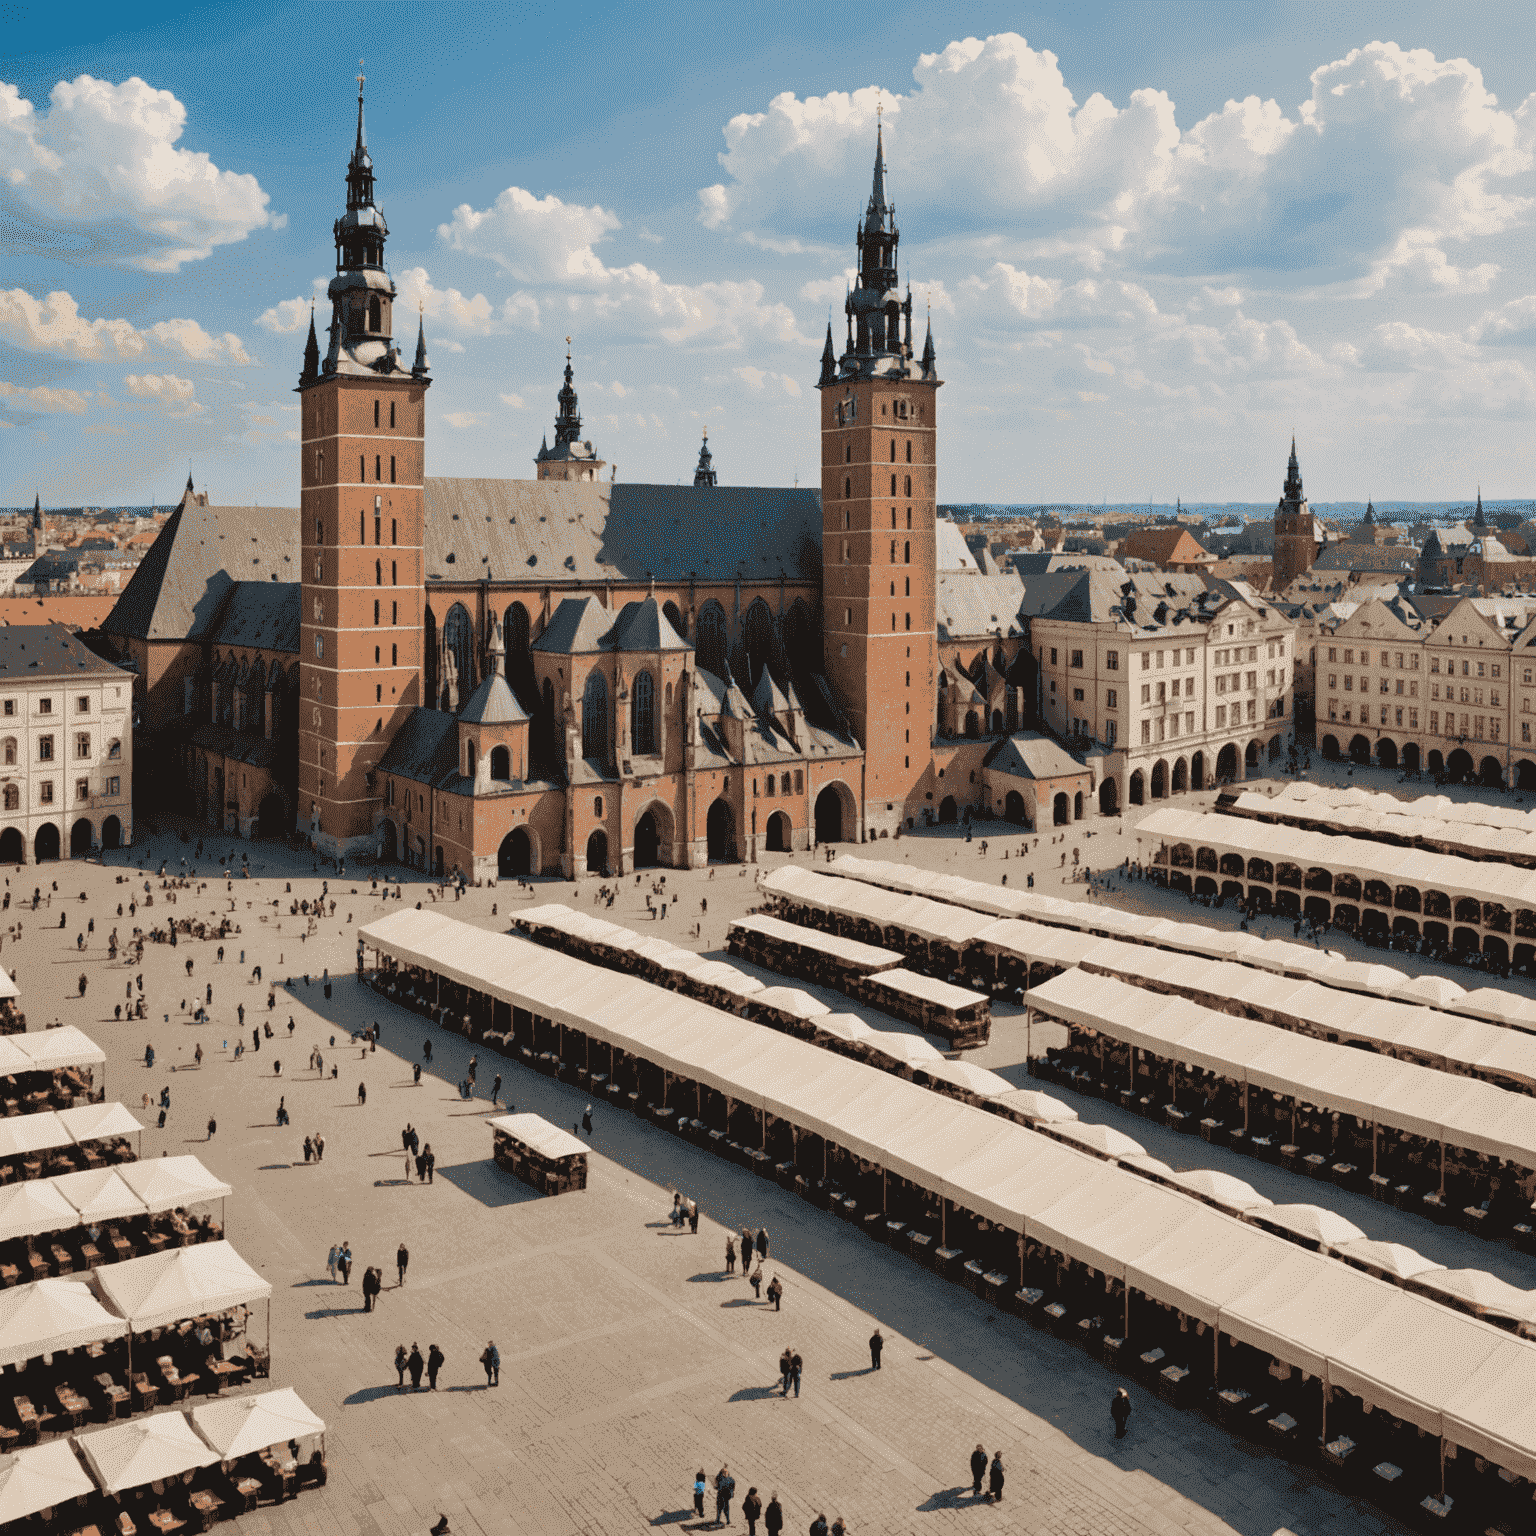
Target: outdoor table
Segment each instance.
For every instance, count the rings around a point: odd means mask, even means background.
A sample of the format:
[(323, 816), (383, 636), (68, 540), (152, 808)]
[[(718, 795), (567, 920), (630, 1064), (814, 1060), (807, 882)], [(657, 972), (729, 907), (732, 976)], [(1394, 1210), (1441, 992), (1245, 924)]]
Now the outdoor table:
[(189, 1506), (200, 1516), (201, 1529), (206, 1530), (218, 1517), (223, 1501), (207, 1490), (199, 1490), (190, 1495)]
[(1432, 1520), (1442, 1521), (1447, 1519), (1455, 1501), (1453, 1497), (1447, 1495), (1443, 1499), (1432, 1495), (1420, 1500), (1420, 1506)]
[(168, 1533), (182, 1527), (184, 1523), (170, 1511), (162, 1508), (151, 1512), (146, 1517), (150, 1524), (163, 1533)]
[(1067, 1308), (1060, 1302), (1054, 1302), (1043, 1308), (1044, 1314), (1059, 1323), (1066, 1318)]
[(122, 1235), (114, 1235), (109, 1238), (109, 1243), (116, 1257), (116, 1262), (123, 1262), (132, 1257), (133, 1253), (132, 1245)]
[(60, 1385), (55, 1390), (55, 1396), (64, 1412), (71, 1420), (70, 1429), (78, 1429), (82, 1420), (91, 1408), (88, 1400), (80, 1396), (66, 1385)]
[(1373, 1198), (1382, 1201), (1390, 1200), (1391, 1182), (1389, 1178), (1380, 1174), (1371, 1174), (1369, 1178), (1370, 1192)]
[(1250, 1143), (1254, 1154), (1265, 1160), (1271, 1160), (1274, 1149), (1273, 1139), (1267, 1137), (1252, 1137)]
[(1298, 1421), (1287, 1413), (1282, 1412), (1267, 1421), (1268, 1426), (1279, 1443), (1288, 1445), (1294, 1443)]
[(966, 1278), (965, 1282), (967, 1286), (973, 1293), (977, 1291), (983, 1272), (983, 1267), (979, 1261), (974, 1259), (965, 1262), (963, 1269)]
[(102, 1255), (94, 1243), (88, 1241), (81, 1244), (81, 1255), (87, 1269), (94, 1269), (102, 1263)]
[(1201, 1120), (1200, 1125), (1202, 1138), (1209, 1143), (1213, 1140), (1217, 1132), (1222, 1129), (1224, 1122), (1208, 1117)]
[(109, 1406), (109, 1416), (116, 1417), (125, 1410), (125, 1406), (129, 1400), (129, 1392), (113, 1380), (109, 1373), (103, 1372), (94, 1379), (107, 1398)]
[(244, 1512), (255, 1510), (261, 1489), (261, 1484), (257, 1479), (249, 1477), (240, 1477), (235, 1480), (233, 1484), (235, 1490), (241, 1497), (244, 1502)]
[(19, 1282), (19, 1270), (15, 1264), (0, 1264), (0, 1287), (10, 1288)]
[(1449, 1213), (1447, 1204), (1442, 1195), (1437, 1191), (1432, 1191), (1422, 1197), (1423, 1214), (1433, 1221), (1443, 1224), (1446, 1220)]
[(1374, 1475), (1388, 1485), (1394, 1485), (1403, 1475), (1401, 1468), (1389, 1462), (1384, 1461), (1373, 1468)]
[(1313, 1153), (1305, 1156), (1301, 1160), (1305, 1166), (1305, 1170), (1309, 1176), (1316, 1177), (1320, 1176), (1327, 1163), (1327, 1159), (1323, 1154)]
[(1004, 1272), (995, 1270), (984, 1273), (982, 1277), (983, 1294), (988, 1301), (995, 1304), (1004, 1292), (1010, 1282), (1008, 1276)]
[(28, 1265), (31, 1271), (31, 1280), (36, 1281), (46, 1277), (49, 1266), (48, 1260), (42, 1255), (34, 1250), (29, 1250), (26, 1257)]
[(228, 1361), (222, 1360), (216, 1360), (209, 1364), (208, 1369), (215, 1379), (215, 1392), (220, 1391), (229, 1379), (238, 1377), (241, 1373), (240, 1367)]
[(1036, 1315), (1035, 1310), (1045, 1294), (1042, 1289), (1033, 1287), (1025, 1287), (1014, 1292), (1014, 1299), (1017, 1309), (1022, 1316), (1032, 1317)]
[(1234, 1388), (1226, 1388), (1216, 1393), (1215, 1410), (1218, 1422), (1226, 1423), (1234, 1413), (1250, 1400), (1250, 1394), (1245, 1390)]
[(1113, 1368), (1119, 1368), (1120, 1360), (1125, 1344), (1125, 1338), (1112, 1336), (1105, 1334), (1101, 1340), (1102, 1356), (1105, 1364)]
[(1141, 1354), (1139, 1358), (1145, 1374), (1150, 1375), (1162, 1369), (1162, 1363), (1166, 1357), (1164, 1349), (1155, 1348)]
[(54, 1267), (57, 1275), (61, 1276), (73, 1272), (74, 1264), (73, 1257), (63, 1245), (53, 1242), (51, 1249)]
[(934, 1251), (934, 1263), (936, 1271), (947, 1278), (950, 1271), (954, 1266), (954, 1261), (960, 1257), (962, 1250), (940, 1247)]
[(1349, 1438), (1341, 1436), (1323, 1447), (1323, 1460), (1341, 1471), (1349, 1458), (1357, 1448), (1355, 1442)]
[(1171, 1403), (1177, 1405), (1183, 1397), (1186, 1383), (1191, 1374), (1188, 1368), (1177, 1366), (1168, 1366), (1159, 1373), (1158, 1391), (1160, 1396)]
[(1354, 1177), (1357, 1171), (1356, 1165), (1346, 1162), (1340, 1162), (1332, 1165), (1331, 1170), (1335, 1183), (1347, 1186)]
[(885, 1224), (886, 1240), (888, 1245), (895, 1246), (901, 1241), (901, 1235), (906, 1229), (906, 1224), (898, 1220), (887, 1220)]

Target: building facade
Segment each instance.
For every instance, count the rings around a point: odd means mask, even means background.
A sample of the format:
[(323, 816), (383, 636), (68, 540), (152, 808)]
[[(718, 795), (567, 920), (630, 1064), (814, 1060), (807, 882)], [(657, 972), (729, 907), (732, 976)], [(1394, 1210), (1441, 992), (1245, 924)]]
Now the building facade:
[(28, 864), (128, 845), (132, 840), (133, 676), (98, 656), (60, 625), (0, 627), (0, 864)]

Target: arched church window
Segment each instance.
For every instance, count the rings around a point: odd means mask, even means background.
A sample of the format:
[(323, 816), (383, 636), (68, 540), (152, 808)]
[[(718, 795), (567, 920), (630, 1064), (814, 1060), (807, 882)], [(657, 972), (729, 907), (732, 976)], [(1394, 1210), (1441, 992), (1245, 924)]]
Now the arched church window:
[(649, 755), (655, 753), (654, 686), (653, 679), (648, 671), (643, 670), (635, 677), (633, 689), (633, 708), (631, 725), (632, 751), (636, 756)]
[(603, 764), (607, 761), (608, 696), (605, 676), (595, 668), (588, 676), (583, 695), (582, 752), (584, 757)]
[(718, 602), (712, 599), (700, 608), (697, 621), (696, 660), (699, 667), (723, 680), (727, 675), (727, 626), (725, 612)]

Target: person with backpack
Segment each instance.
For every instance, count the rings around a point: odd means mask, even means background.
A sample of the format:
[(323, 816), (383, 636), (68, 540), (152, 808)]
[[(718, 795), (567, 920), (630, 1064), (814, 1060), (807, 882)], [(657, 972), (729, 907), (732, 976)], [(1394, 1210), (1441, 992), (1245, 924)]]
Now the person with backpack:
[(493, 1341), (490, 1341), (479, 1359), (485, 1370), (487, 1381), (487, 1387), (499, 1386), (499, 1375), (500, 1361), (499, 1352)]

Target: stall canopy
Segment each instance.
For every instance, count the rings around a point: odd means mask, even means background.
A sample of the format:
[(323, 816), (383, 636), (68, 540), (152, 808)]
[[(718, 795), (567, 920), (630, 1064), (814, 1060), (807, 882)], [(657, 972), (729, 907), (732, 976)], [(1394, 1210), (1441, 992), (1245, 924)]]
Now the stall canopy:
[(33, 1180), (0, 1187), (0, 1241), (69, 1229), (79, 1225), (79, 1217), (75, 1209), (58, 1189), (54, 1180)]
[(123, 1164), (116, 1171), (149, 1209), (159, 1211), (221, 1198), (231, 1193), (231, 1187), (211, 1174), (195, 1156), (185, 1155)]
[(291, 1440), (325, 1432), (325, 1422), (311, 1412), (292, 1388), (282, 1388), (247, 1397), (206, 1403), (190, 1410), (194, 1428), (222, 1460), (230, 1461)]
[(66, 1026), (5, 1037), (27, 1057), (31, 1070), (55, 1070), (71, 1066), (103, 1064), (106, 1060), (106, 1052), (75, 1026)]
[(1405, 1245), (1368, 1239), (1360, 1239), (1338, 1245), (1334, 1251), (1340, 1257), (1383, 1277), (1405, 1281), (1432, 1271), (1444, 1270), (1445, 1266), (1429, 1260)]
[(1238, 1212), (1273, 1205), (1271, 1201), (1243, 1180), (1222, 1172), (1209, 1170), (1192, 1170), (1173, 1174), (1172, 1180), (1176, 1185), (1225, 1209)]
[[(1368, 1385), (1375, 1403), (1396, 1404), (1413, 1423), (1470, 1448), (1498, 1443), (1498, 1464), (1523, 1477), (1536, 1475), (1536, 1345), (1250, 1225), (1174, 1188), (1165, 1187), (1016, 1122), (634, 978), (610, 972), (515, 936), (490, 934), (437, 913), (405, 909), (361, 928), (363, 942), (399, 963), (414, 965), (582, 1032), (689, 1080), (719, 1085), (739, 1103), (788, 1120), (1016, 1233), (1083, 1257), (1110, 1276), (1315, 1376)], [(1378, 1316), (1388, 1316), (1407, 1344), (1376, 1330), (1364, 1355), (1350, 1345)], [(1243, 1028), (1245, 1022), (1220, 1015), (1222, 1029)]]
[(29, 1154), (73, 1144), (73, 1139), (57, 1112), (50, 1110), (0, 1119), (0, 1158), (23, 1157)]
[(552, 1125), (541, 1117), (531, 1113), (517, 1113), (493, 1118), (489, 1122), (492, 1128), (503, 1132), (541, 1156), (554, 1159), (575, 1155), (585, 1155), (588, 1149), (578, 1138)]
[(14, 1076), (18, 1073), (34, 1070), (30, 1059), (15, 1042), (21, 1037), (14, 1035), (0, 1035), (0, 1077)]
[(1079, 1120), (1078, 1112), (1068, 1104), (1041, 1091), (1029, 1089), (1011, 1089), (1007, 1092), (995, 1095), (995, 1101), (1000, 1105), (1023, 1114), (1033, 1121), (1041, 1123), (1070, 1122)]
[(81, 1280), (50, 1278), (0, 1291), (0, 1365), (18, 1364), (45, 1354), (120, 1337), (129, 1330), (126, 1321), (104, 1308), (89, 1285)]
[(135, 1333), (176, 1321), (223, 1311), (269, 1297), (272, 1287), (253, 1270), (226, 1241), (170, 1249), (93, 1270), (92, 1278), (111, 1307), (125, 1318)]
[(76, 1437), (76, 1443), (102, 1490), (112, 1494), (176, 1476), (194, 1469), (210, 1466), (223, 1458), (196, 1433), (183, 1412), (170, 1412), (128, 1421)]
[(58, 1176), (48, 1181), (75, 1210), (77, 1223), (81, 1225), (97, 1224), (148, 1214), (148, 1207), (129, 1187), (115, 1167), (85, 1170)]
[(1536, 1099), (1478, 1080), (1328, 1042), (1135, 987), (1116, 978), (1077, 971), (1057, 975), (1030, 994), (1033, 1008), (1068, 1024), (1092, 1029), (1163, 1058), (1210, 1070), (1234, 1082), (1268, 1090), (1313, 1105), (1536, 1169)]
[(0, 1457), (0, 1526), (54, 1506), (65, 1505), (72, 1499), (96, 1492), (95, 1485), (80, 1464), (67, 1439), (60, 1439)]
[(59, 1112), (59, 1118), (77, 1144), (110, 1138), (136, 1136), (143, 1127), (120, 1102), (79, 1105)]

